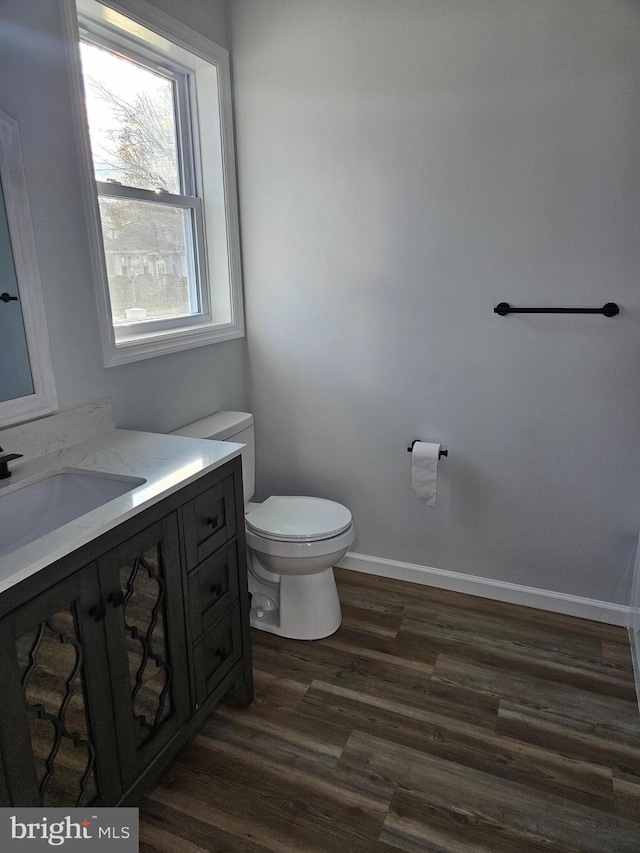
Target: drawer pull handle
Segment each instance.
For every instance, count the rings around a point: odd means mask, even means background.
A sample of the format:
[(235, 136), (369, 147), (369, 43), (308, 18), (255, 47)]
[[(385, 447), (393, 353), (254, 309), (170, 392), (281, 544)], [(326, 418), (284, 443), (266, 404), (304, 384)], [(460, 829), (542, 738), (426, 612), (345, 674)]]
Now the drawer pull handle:
[(213, 655), (221, 661), (225, 658), (226, 658), (228, 653), (227, 653), (226, 649), (222, 648), (216, 648)]
[(114, 608), (116, 608), (122, 605), (124, 601), (125, 595), (121, 589), (116, 592), (112, 592), (108, 597), (108, 602), (111, 603)]
[(99, 602), (98, 604), (92, 606), (88, 612), (88, 616), (94, 618), (96, 623), (101, 621), (105, 617), (106, 613), (106, 608), (103, 602)]
[(219, 516), (215, 515), (217, 516), (211, 516), (207, 517), (206, 522), (210, 526), (215, 529), (218, 525), (219, 521)]
[(222, 593), (222, 585), (220, 584), (212, 584), (211, 589), (210, 587), (210, 592), (216, 595), (216, 597), (220, 597)]

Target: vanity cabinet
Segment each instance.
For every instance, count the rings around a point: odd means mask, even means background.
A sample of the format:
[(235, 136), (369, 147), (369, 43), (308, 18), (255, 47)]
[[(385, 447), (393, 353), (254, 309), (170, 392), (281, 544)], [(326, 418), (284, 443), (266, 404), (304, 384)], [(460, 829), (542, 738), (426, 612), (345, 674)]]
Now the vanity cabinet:
[(240, 460), (235, 459), (0, 595), (0, 682), (4, 699), (0, 704), (0, 805), (57, 806), (134, 804), (153, 783), (223, 695), (231, 690), (240, 701), (251, 702), (252, 690), (241, 473)]

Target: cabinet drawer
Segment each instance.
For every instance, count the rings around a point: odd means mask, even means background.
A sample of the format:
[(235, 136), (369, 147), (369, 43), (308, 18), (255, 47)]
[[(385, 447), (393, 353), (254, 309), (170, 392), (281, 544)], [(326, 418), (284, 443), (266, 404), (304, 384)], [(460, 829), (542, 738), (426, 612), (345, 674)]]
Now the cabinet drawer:
[(242, 641), (239, 609), (235, 607), (228, 613), (193, 646), (196, 703), (200, 706), (212, 692), (237, 661), (242, 657)]
[(233, 477), (227, 477), (198, 496), (183, 508), (183, 514), (186, 536), (186, 546), (187, 568), (192, 569), (216, 551), (227, 541), (236, 534), (236, 526), (234, 502), (234, 488)]
[(188, 575), (190, 615), (193, 635), (196, 639), (212, 626), (223, 613), (228, 610), (238, 597), (238, 570), (237, 543), (234, 541), (208, 558)]

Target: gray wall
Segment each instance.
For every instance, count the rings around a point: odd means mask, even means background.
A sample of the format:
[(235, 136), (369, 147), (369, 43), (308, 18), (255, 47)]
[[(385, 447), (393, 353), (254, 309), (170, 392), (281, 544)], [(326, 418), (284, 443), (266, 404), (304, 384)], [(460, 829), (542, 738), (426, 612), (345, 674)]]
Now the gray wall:
[[(72, 122), (68, 74), (63, 43), (59, 0), (5, 0), (0, 5), (0, 108), (18, 120), (20, 130), (60, 406), (63, 410), (111, 396), (116, 420), (119, 426), (166, 431), (221, 408), (246, 407), (244, 340), (236, 340), (108, 369), (103, 368)], [(156, 0), (156, 5), (220, 44), (226, 45), (226, 25), (222, 0)]]
[[(358, 552), (626, 604), (629, 599), (630, 563), (639, 520), (640, 350), (640, 168), (640, 111), (640, 5), (618, 0), (235, 0), (230, 4), (248, 330), (251, 403), (257, 419), (259, 496), (280, 491), (321, 495), (347, 503), (358, 523)], [(415, 499), (409, 486), (409, 439), (440, 440), (451, 453), (441, 466), (438, 507), (430, 510)], [(495, 316), (492, 307), (501, 300), (522, 306), (622, 304), (621, 317)]]

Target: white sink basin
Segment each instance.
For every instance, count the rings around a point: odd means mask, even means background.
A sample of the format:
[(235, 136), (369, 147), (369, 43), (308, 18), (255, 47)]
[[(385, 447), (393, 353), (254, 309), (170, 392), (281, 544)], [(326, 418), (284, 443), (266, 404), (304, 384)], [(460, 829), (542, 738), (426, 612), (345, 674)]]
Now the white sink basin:
[(143, 479), (67, 469), (40, 478), (16, 487), (8, 486), (6, 492), (0, 489), (0, 557), (13, 551), (137, 487), (147, 481)]

